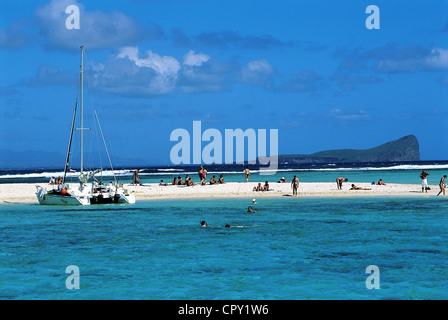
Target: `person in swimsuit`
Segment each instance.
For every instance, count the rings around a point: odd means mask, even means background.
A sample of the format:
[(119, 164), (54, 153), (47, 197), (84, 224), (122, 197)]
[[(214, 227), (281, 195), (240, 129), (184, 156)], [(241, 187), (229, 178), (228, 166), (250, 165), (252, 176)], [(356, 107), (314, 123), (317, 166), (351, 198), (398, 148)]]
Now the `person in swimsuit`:
[(218, 182), (215, 177), (214, 175), (210, 180), (210, 185), (217, 184), (218, 184)]
[(263, 191), (269, 191), (269, 185), (268, 181), (266, 181), (264, 187), (263, 186)]
[(198, 173), (199, 178), (202, 182), (203, 167), (204, 166), (200, 165)]
[(133, 184), (131, 185), (138, 185), (140, 184), (139, 171), (141, 169), (137, 169), (134, 171), (133, 178)]
[(336, 179), (337, 184), (337, 188), (340, 190), (342, 190), (342, 184), (343, 182), (347, 182), (348, 180), (348, 179), (341, 177), (340, 177)]
[(357, 185), (352, 184), (351, 187), (350, 191), (351, 190), (371, 190), (371, 189), (359, 187), (355, 186)]
[(444, 175), (441, 179), (439, 183), (440, 190), (438, 194), (436, 195), (438, 196), (443, 192), (444, 197), (445, 195), (445, 185), (446, 187), (444, 180), (446, 177), (447, 179), (447, 175)]
[(297, 196), (297, 192), (299, 185), (299, 180), (295, 175), (292, 180), (291, 185), (293, 189), (293, 195)]
[(203, 181), (205, 185), (206, 183), (206, 178), (207, 172), (207, 168), (205, 168), (202, 173), (201, 183)]
[(246, 181), (247, 183), (250, 175), (250, 172), (248, 167), (247, 165), (244, 172)]

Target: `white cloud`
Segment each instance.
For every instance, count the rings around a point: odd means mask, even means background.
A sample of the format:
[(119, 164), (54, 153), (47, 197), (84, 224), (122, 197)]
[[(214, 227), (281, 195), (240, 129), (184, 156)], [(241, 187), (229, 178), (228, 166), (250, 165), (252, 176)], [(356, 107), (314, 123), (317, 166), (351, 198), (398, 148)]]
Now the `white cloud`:
[(437, 47), (433, 47), (430, 54), (425, 58), (424, 65), (425, 65), (427, 69), (436, 70), (448, 70), (448, 49), (439, 48)]
[(349, 121), (351, 120), (356, 121), (370, 119), (370, 115), (365, 111), (364, 110), (343, 112), (341, 109), (337, 108), (331, 108), (328, 117), (330, 118), (334, 118), (340, 120), (344, 120)]
[(410, 46), (409, 47), (389, 53), (389, 56), (378, 60), (375, 67), (377, 70), (388, 73), (401, 73), (412, 72), (420, 70), (427, 71), (441, 71), (448, 70), (448, 50), (440, 47), (434, 47), (430, 49), (425, 49), (420, 47)]
[(240, 81), (249, 83), (253, 85), (266, 86), (272, 84), (272, 78), (275, 73), (274, 68), (270, 65), (268, 61), (264, 59), (259, 59), (261, 60), (256, 60), (250, 61), (247, 65), (242, 68), (240, 77)]
[(138, 48), (132, 47), (125, 47), (116, 55), (111, 56), (102, 68), (97, 68), (97, 72), (95, 76), (97, 84), (103, 91), (130, 96), (150, 96), (171, 93), (176, 87), (178, 78), (178, 74), (181, 67), (177, 59), (170, 56), (161, 56), (149, 50), (142, 55), (140, 55)]
[(146, 57), (142, 58), (139, 57), (139, 52), (138, 48), (134, 47), (127, 47), (120, 50), (120, 53), (116, 56), (119, 58), (128, 58), (129, 60), (134, 62), (136, 66), (141, 67), (152, 68), (158, 73), (162, 75), (175, 76), (180, 69), (180, 64), (176, 58), (168, 56), (161, 56), (155, 53), (150, 50), (146, 51)]
[(183, 60), (183, 65), (188, 66), (201, 66), (201, 65), (209, 60), (210, 60), (210, 56), (207, 55), (203, 53), (199, 53), (197, 54), (192, 50), (191, 50), (184, 55)]
[(173, 56), (163, 56), (150, 50), (142, 52), (136, 47), (122, 47), (117, 54), (110, 56), (107, 62), (103, 64), (94, 64), (94, 72), (97, 85), (104, 91), (129, 96), (149, 96), (167, 94), (179, 89), (186, 93), (212, 92), (232, 89), (232, 82), (239, 81), (244, 81), (252, 84), (265, 86), (270, 83), (270, 79), (275, 72), (271, 65), (265, 60), (255, 60), (250, 62), (243, 68), (237, 62), (221, 62), (204, 53), (197, 53), (192, 50), (188, 51), (182, 58), (182, 64)]
[[(45, 47), (52, 49), (62, 49), (69, 50), (78, 49), (82, 43), (90, 50), (102, 48), (106, 48), (136, 44), (141, 40), (156, 33), (161, 32), (156, 26), (152, 29), (146, 29), (137, 21), (121, 12), (115, 11), (108, 13), (101, 11), (87, 11), (84, 5), (80, 4), (75, 0), (52, 0), (51, 2), (36, 9), (36, 23), (44, 42)], [(67, 5), (75, 5), (79, 7), (80, 13), (80, 29), (67, 29), (65, 21), (70, 16), (65, 13)]]

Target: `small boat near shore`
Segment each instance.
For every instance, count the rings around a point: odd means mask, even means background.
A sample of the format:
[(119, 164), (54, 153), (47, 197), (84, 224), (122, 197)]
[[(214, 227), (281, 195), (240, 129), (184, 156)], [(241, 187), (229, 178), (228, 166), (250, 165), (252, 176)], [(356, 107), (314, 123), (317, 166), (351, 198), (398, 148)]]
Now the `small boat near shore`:
[[(53, 189), (48, 189), (45, 187), (37, 186), (36, 195), (38, 200), (41, 205), (86, 205), (116, 203), (136, 203), (135, 196), (126, 189), (123, 188), (123, 184), (114, 177), (114, 181), (105, 184), (103, 181), (97, 179), (95, 176), (102, 172), (102, 169), (87, 171), (84, 170), (83, 156), (83, 130), (86, 130), (83, 125), (83, 68), (84, 46), (81, 46), (81, 57), (80, 80), (78, 91), (78, 97), (80, 97), (80, 128), (75, 129), (80, 131), (80, 166), (79, 185), (75, 186), (71, 185), (66, 182), (67, 172), (72, 170), (70, 164), (73, 135), (75, 128), (75, 122), (77, 114), (78, 98), (76, 100), (73, 116), (63, 177), (61, 177), (62, 180), (55, 184)], [(112, 172), (113, 168), (96, 111), (93, 112), (98, 125)]]

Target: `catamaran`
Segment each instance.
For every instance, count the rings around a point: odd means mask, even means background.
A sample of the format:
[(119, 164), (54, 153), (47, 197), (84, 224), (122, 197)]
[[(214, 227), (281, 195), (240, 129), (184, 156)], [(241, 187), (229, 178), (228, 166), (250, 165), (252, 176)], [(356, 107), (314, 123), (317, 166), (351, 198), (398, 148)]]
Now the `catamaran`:
[[(84, 63), (84, 46), (81, 46), (81, 61), (79, 87), (73, 115), (67, 152), (62, 183), (58, 185), (57, 189), (48, 190), (44, 187), (36, 186), (37, 190), (36, 195), (40, 204), (45, 205), (85, 205), (111, 203), (135, 203), (135, 196), (127, 190), (123, 188), (123, 184), (117, 180), (114, 173), (114, 181), (106, 184), (94, 177), (103, 170), (101, 169), (90, 171), (84, 171), (83, 150), (83, 130), (85, 130), (83, 122), (83, 97), (84, 75), (83, 65)], [(78, 101), (78, 97), (80, 97), (80, 128), (76, 129), (80, 131), (80, 165), (79, 186), (70, 186), (66, 181), (67, 171), (71, 170), (70, 165), (71, 148), (77, 113)], [(95, 116), (112, 172), (114, 172), (112, 164), (96, 111), (93, 112)]]

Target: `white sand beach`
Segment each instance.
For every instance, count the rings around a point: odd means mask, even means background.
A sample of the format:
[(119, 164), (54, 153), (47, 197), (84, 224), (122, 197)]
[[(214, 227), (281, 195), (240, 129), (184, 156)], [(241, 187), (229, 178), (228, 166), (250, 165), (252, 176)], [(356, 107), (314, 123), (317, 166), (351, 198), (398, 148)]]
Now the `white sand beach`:
[[(125, 183), (124, 187), (130, 192), (134, 193), (137, 200), (179, 199), (196, 198), (257, 198), (255, 199), (278, 197), (288, 197), (292, 196), (292, 189), (290, 183), (270, 183), (270, 187), (271, 191), (257, 192), (253, 191), (253, 187), (259, 184), (258, 182), (232, 182), (219, 185), (213, 185), (175, 186), (171, 185), (165, 186), (159, 186), (159, 184), (150, 184), (142, 186), (133, 186)], [(343, 190), (338, 190), (335, 182), (331, 183), (325, 182), (321, 183), (305, 182), (301, 182), (298, 191), (298, 197), (330, 197), (385, 196), (435, 196), (439, 191), (439, 187), (434, 185), (430, 185), (431, 190), (426, 193), (421, 193), (421, 184), (400, 184), (372, 185), (368, 183), (355, 183), (357, 182), (344, 183)], [(36, 196), (35, 197), (36, 188), (34, 183), (20, 183), (16, 184), (0, 184), (0, 203), (38, 203)], [(359, 187), (371, 190), (350, 190), (352, 183)], [(46, 189), (51, 189), (54, 187), (48, 184)], [(40, 184), (42, 187), (46, 184)]]

